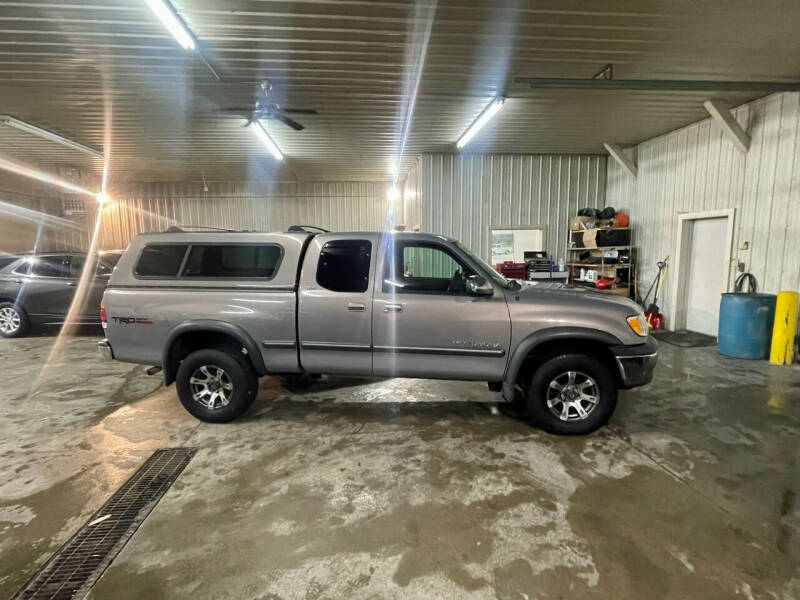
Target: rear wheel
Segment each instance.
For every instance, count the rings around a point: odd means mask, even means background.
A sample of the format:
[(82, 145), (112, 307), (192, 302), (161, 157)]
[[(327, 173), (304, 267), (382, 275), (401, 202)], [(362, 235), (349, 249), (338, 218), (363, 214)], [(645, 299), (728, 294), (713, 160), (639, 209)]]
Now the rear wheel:
[(595, 357), (581, 354), (561, 354), (542, 363), (532, 376), (526, 395), (527, 414), (536, 425), (552, 433), (570, 435), (586, 434), (596, 430), (608, 421), (615, 408), (617, 399), (617, 388), (614, 375), (609, 367)]
[(246, 411), (255, 399), (258, 388), (258, 379), (247, 359), (243, 356), (230, 354), (219, 350), (208, 349), (193, 352), (182, 361), (176, 375), (176, 386), (181, 403), (193, 415), (200, 420), (218, 423), (232, 421)]
[(25, 336), (28, 332), (30, 328), (30, 322), (27, 315), (23, 309), (12, 303), (0, 303), (0, 336), (8, 338), (21, 337)]

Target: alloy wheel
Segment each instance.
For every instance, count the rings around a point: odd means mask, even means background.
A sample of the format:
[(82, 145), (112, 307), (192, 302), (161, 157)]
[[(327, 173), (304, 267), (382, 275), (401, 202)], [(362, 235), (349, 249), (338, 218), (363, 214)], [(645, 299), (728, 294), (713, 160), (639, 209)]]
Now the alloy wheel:
[(230, 402), (233, 390), (233, 385), (230, 377), (226, 371), (220, 367), (213, 365), (203, 365), (196, 369), (189, 380), (193, 400), (210, 410), (214, 410), (227, 406)]
[(21, 315), (13, 308), (9, 307), (0, 308), (0, 332), (9, 335), (15, 333), (20, 328), (21, 322)]
[(551, 413), (563, 421), (580, 421), (585, 419), (591, 414), (598, 404), (600, 399), (600, 388), (594, 379), (585, 373), (578, 371), (567, 371), (553, 378), (547, 388), (547, 405)]

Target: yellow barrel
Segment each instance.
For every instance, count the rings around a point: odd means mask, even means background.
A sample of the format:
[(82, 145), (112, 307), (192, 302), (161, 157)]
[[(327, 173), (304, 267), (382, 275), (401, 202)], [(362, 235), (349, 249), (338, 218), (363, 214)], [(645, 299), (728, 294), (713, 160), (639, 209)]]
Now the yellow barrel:
[(799, 296), (797, 292), (781, 291), (777, 297), (770, 356), (770, 362), (781, 365), (788, 365), (792, 363), (793, 347), (798, 315), (798, 300)]

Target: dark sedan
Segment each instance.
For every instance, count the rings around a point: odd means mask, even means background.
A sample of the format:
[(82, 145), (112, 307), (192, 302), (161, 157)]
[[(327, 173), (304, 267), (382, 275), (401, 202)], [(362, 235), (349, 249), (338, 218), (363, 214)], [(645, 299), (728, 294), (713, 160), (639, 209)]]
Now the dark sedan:
[[(65, 322), (88, 255), (80, 253), (44, 253), (20, 256), (0, 269), (0, 337), (23, 337), (34, 327), (45, 325), (59, 325)], [(122, 253), (118, 251), (99, 252), (88, 268), (92, 270), (85, 299), (69, 318), (70, 323), (83, 324), (100, 324), (99, 305), (109, 277)]]

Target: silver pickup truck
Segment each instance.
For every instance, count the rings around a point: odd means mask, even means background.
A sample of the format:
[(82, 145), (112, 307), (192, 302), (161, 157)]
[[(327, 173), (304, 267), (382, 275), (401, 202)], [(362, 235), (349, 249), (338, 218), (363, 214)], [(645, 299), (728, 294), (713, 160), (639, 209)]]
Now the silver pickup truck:
[(184, 232), (143, 233), (135, 237), (111, 276), (100, 313), (108, 337), (99, 344), (104, 357), (162, 368), (165, 384), (175, 382), (180, 400), (188, 411), (203, 421), (228, 422), (245, 412), (256, 396), (259, 376), (278, 374), (336, 374), (485, 381), (508, 402), (514, 402), (537, 425), (556, 434), (585, 434), (605, 424), (616, 406), (617, 390), (649, 383), (657, 358), (657, 344), (650, 336), (640, 307), (626, 298), (549, 283), (529, 283), (506, 279), (457, 241), (441, 235), (414, 233), (318, 233)]

